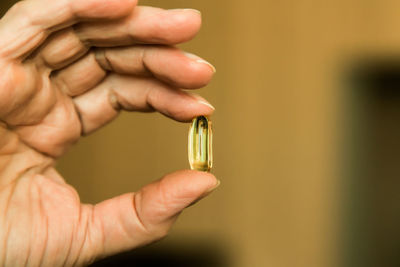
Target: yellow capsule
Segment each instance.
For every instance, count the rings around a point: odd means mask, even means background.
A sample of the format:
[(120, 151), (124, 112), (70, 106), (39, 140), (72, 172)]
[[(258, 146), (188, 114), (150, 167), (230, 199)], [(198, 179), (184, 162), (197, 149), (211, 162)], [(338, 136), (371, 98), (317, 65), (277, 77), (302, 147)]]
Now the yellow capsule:
[(212, 135), (211, 122), (204, 116), (200, 116), (192, 120), (193, 121), (189, 131), (188, 150), (189, 162), (192, 170), (195, 170), (207, 172), (212, 168)]

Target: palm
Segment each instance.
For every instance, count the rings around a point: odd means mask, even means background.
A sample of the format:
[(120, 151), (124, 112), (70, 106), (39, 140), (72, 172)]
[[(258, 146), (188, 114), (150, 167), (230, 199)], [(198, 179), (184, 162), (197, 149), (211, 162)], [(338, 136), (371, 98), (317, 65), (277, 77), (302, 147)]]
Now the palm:
[[(85, 264), (95, 259), (154, 241), (164, 235), (180, 212), (192, 202), (202, 197), (216, 185), (213, 175), (187, 171), (178, 172), (145, 187), (137, 193), (126, 194), (93, 206), (81, 204), (77, 192), (63, 180), (54, 167), (55, 160), (64, 154), (80, 137), (96, 130), (116, 117), (120, 110), (139, 111), (158, 111), (179, 121), (186, 121), (198, 115), (212, 113), (212, 108), (202, 99), (186, 93), (177, 88), (196, 89), (208, 83), (212, 75), (212, 69), (197, 57), (187, 56), (177, 49), (169, 46), (137, 46), (136, 43), (172, 45), (188, 40), (196, 34), (200, 26), (198, 14), (191, 11), (165, 11), (158, 9), (143, 7), (133, 9), (135, 4), (134, 0), (119, 0), (65, 1), (71, 4), (67, 9), (56, 1), (38, 0), (28, 0), (11, 10), (0, 22), (0, 109), (0, 241), (0, 261), (0, 265), (65, 266)], [(26, 20), (26, 5), (34, 11), (46, 7), (48, 12)], [(157, 17), (172, 21), (166, 28), (158, 21)], [(78, 17), (92, 22), (72, 23), (72, 17)], [(134, 25), (135, 33), (129, 32), (127, 25)], [(62, 28), (51, 34), (47, 29)], [(74, 10), (75, 14), (63, 14), (69, 10)], [(66, 28), (59, 25), (72, 25)]]
[[(83, 264), (91, 261), (91, 257), (100, 252), (93, 249), (84, 251), (85, 246), (90, 248), (90, 238), (85, 231), (93, 212), (93, 206), (80, 204), (79, 198), (75, 190), (60, 180), (56, 175), (46, 174), (41, 175), (33, 174), (22, 177), (3, 187), (0, 203), (2, 211), (0, 215), (3, 220), (1, 226), (0, 236), (6, 237), (9, 241), (6, 247), (2, 247), (2, 251), (7, 251), (6, 260), (14, 266), (22, 266), (27, 263), (36, 266), (40, 262), (45, 266), (58, 266), (65, 265), (70, 266), (74, 263)], [(48, 169), (49, 173), (55, 171)]]
[[(35, 265), (39, 262), (44, 266), (79, 265), (89, 262), (102, 250), (100, 246), (98, 251), (86, 243), (97, 235), (90, 237), (85, 231), (94, 210), (94, 206), (81, 204), (76, 190), (67, 184), (53, 167), (54, 161), (54, 156), (58, 156), (81, 136), (81, 127), (79, 119), (74, 107), (73, 100), (54, 85), (50, 78), (50, 72), (39, 69), (31, 63), (13, 63), (12, 72), (5, 76), (3, 82), (23, 94), (11, 97), (21, 99), (21, 103), (9, 105), (9, 109), (3, 108), (2, 118), (5, 124), (1, 126), (2, 139), (11, 141), (13, 145), (10, 152), (17, 155), (24, 164), (18, 164), (18, 169), (13, 168), (14, 177), (8, 174), (9, 167), (2, 170), (4, 176), (1, 182), (2, 187), (0, 199), (0, 216), (3, 220), (0, 229), (0, 235), (12, 241), (11, 247), (16, 249), (8, 249), (7, 260), (17, 267), (27, 263)], [(6, 107), (13, 99), (2, 98), (1, 106)], [(22, 109), (15, 108), (22, 104), (26, 107)], [(85, 244), (90, 250), (84, 252)], [(51, 257), (38, 257), (47, 254)], [(17, 81), (10, 78), (19, 77)]]

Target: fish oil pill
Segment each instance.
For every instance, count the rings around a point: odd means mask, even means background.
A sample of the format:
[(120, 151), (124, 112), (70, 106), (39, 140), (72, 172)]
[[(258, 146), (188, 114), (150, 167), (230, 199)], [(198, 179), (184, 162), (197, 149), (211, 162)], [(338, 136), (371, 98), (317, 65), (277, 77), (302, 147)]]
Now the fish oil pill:
[(212, 137), (211, 120), (210, 122), (206, 116), (200, 116), (192, 120), (193, 121), (189, 131), (188, 146), (188, 152), (189, 162), (192, 170), (196, 170), (200, 171), (209, 172), (212, 167)]

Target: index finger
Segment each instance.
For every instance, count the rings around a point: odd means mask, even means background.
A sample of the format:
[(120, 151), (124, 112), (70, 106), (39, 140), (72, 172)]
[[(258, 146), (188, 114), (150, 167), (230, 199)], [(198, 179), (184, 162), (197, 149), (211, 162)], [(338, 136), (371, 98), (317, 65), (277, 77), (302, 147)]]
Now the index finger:
[(14, 59), (24, 57), (40, 45), (47, 37), (51, 33), (57, 30), (67, 27), (76, 23), (75, 22), (102, 19), (114, 19), (123, 17), (131, 13), (138, 0), (40, 0), (27, 0), (19, 2), (12, 7), (0, 21), (0, 56)]

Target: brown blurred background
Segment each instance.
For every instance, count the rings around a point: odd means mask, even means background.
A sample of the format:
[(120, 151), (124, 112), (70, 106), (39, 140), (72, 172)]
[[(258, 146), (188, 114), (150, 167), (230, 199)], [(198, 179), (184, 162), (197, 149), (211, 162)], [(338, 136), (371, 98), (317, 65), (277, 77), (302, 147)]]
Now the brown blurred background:
[[(214, 173), (222, 182), (221, 187), (211, 196), (185, 212), (167, 238), (155, 245), (99, 262), (96, 266), (192, 266), (273, 267), (386, 266), (400, 266), (400, 208), (399, 145), (400, 89), (400, 2), (396, 0), (348, 0), (322, 1), (212, 0), (148, 0), (140, 4), (169, 8), (195, 8), (202, 11), (204, 22), (202, 30), (196, 39), (182, 47), (207, 59), (218, 68), (214, 82), (200, 92), (217, 108), (214, 117)], [(79, 143), (59, 164), (59, 170), (71, 184), (77, 188), (83, 201), (93, 203), (126, 192), (135, 190), (166, 173), (187, 167), (187, 125), (182, 125), (155, 114), (135, 114), (122, 114), (117, 121)], [(2, 0), (0, 5), (3, 13), (14, 1)]]

